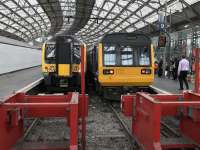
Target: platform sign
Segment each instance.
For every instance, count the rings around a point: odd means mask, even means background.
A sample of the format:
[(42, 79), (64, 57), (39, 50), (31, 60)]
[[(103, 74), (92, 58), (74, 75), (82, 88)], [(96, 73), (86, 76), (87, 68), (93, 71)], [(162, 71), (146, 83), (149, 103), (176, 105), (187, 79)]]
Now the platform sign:
[(159, 12), (158, 16), (159, 28), (160, 31), (164, 31), (165, 29), (165, 16), (164, 12)]

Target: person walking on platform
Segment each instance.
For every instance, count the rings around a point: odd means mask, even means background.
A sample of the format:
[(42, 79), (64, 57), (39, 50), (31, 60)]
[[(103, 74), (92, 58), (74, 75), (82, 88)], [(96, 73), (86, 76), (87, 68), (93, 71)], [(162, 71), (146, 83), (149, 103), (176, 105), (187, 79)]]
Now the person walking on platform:
[(183, 55), (181, 60), (179, 61), (178, 70), (178, 74), (180, 85), (180, 89), (178, 90), (183, 90), (183, 81), (184, 81), (187, 91), (189, 88), (189, 86), (187, 80), (187, 76), (189, 69), (189, 62), (185, 57), (184, 55)]
[(179, 62), (177, 58), (175, 56), (174, 60), (173, 69), (173, 80), (176, 80), (177, 78), (178, 66)]

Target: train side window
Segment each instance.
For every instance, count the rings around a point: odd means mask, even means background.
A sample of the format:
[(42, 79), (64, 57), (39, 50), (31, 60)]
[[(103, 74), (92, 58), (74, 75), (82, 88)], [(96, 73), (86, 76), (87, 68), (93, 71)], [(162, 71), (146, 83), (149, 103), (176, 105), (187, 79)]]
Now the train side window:
[(115, 46), (104, 46), (104, 65), (116, 65), (116, 53)]
[(149, 48), (145, 47), (144, 48), (140, 48), (139, 51), (139, 65), (145, 66), (143, 65), (148, 66), (150, 65), (150, 53)]

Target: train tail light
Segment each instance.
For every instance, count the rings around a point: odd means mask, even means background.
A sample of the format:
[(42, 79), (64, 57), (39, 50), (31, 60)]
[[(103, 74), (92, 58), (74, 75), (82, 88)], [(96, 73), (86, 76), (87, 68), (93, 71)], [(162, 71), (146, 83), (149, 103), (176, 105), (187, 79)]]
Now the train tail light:
[(151, 69), (141, 69), (141, 74), (151, 74)]
[(114, 70), (112, 69), (104, 69), (103, 72), (104, 75), (113, 75), (114, 74)]

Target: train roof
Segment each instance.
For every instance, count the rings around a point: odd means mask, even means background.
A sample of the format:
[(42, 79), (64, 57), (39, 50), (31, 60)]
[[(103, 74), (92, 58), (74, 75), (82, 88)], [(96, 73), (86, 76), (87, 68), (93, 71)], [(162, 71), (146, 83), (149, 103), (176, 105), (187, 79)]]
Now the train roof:
[(107, 34), (102, 38), (101, 42), (104, 43), (110, 43), (117, 44), (122, 43), (122, 44), (124, 43), (138, 46), (141, 45), (147, 45), (151, 44), (151, 40), (150, 37), (144, 34), (140, 33), (110, 33), (112, 34)]

